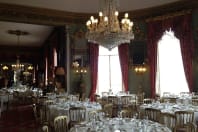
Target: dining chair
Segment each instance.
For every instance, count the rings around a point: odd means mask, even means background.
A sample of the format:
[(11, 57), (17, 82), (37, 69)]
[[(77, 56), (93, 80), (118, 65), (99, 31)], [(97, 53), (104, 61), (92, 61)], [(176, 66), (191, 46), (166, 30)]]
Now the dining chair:
[(144, 98), (143, 101), (144, 104), (151, 104), (153, 101), (153, 99), (151, 98)]
[(192, 99), (192, 105), (198, 106), (198, 99)]
[(151, 108), (145, 108), (145, 115), (148, 119), (156, 122), (160, 122), (160, 117), (161, 111), (159, 109)]
[(121, 101), (122, 105), (128, 105), (132, 99), (132, 96), (126, 96), (128, 95), (124, 96), (121, 96)]
[(175, 115), (171, 113), (167, 113), (169, 112), (165, 113), (161, 113), (160, 117), (161, 115), (160, 123), (164, 124), (166, 126), (172, 130), (173, 131), (174, 131), (175, 125)]
[(67, 132), (68, 130), (67, 120), (67, 116), (63, 115), (65, 116), (59, 116), (55, 117), (54, 122), (54, 131), (57, 132)]
[(47, 100), (44, 102), (45, 112), (44, 110), (45, 114), (44, 112), (45, 116), (45, 120), (48, 124), (50, 121), (50, 111), (48, 107), (50, 107), (48, 106), (54, 104), (54, 101), (50, 99), (51, 100)]
[(72, 101), (79, 101), (80, 99), (80, 94), (74, 94), (76, 95), (72, 95)]
[(137, 97), (136, 101), (137, 99), (137, 105), (139, 105), (143, 104), (143, 102), (145, 94), (144, 92), (140, 92), (139, 94), (138, 92), (136, 97)]
[(37, 123), (39, 118), (38, 115), (37, 108), (36, 104), (33, 104), (32, 107), (34, 115), (34, 117), (36, 121)]
[(113, 114), (113, 104), (111, 103), (107, 104), (105, 104), (103, 110), (105, 114), (106, 117), (112, 118)]
[(187, 130), (187, 132), (197, 132), (197, 127), (195, 123), (189, 122), (185, 125), (185, 126)]
[(131, 111), (127, 110), (128, 109), (125, 109), (121, 110), (119, 114), (120, 118), (131, 118)]
[(108, 96), (108, 103), (111, 103), (115, 105), (116, 104), (118, 104), (118, 97), (116, 96)]
[(194, 112), (192, 111), (176, 111), (175, 114), (175, 119), (176, 117), (175, 124), (175, 130), (174, 131), (176, 132), (181, 130), (185, 130), (185, 125), (188, 123), (193, 123), (194, 119)]
[(69, 129), (75, 125), (77, 125), (84, 124), (86, 121), (86, 108), (84, 107), (71, 107), (69, 110)]
[(170, 92), (163, 92), (163, 97), (168, 97), (172, 94)]
[(189, 96), (190, 94), (190, 92), (180, 92), (180, 94), (181, 98), (183, 96)]
[[(126, 104), (126, 107), (122, 107), (122, 110), (128, 110), (130, 112), (130, 116), (133, 117), (138, 113), (138, 110), (140, 113), (139, 108), (139, 107), (136, 102), (132, 101), (134, 102), (130, 102), (127, 106)], [(139, 117), (138, 116), (138, 118), (139, 118)]]
[(49, 127), (47, 125), (43, 125), (42, 128), (42, 132), (49, 132)]
[(90, 111), (88, 113), (88, 117), (89, 121), (96, 120), (98, 120), (98, 115), (99, 111), (95, 110)]
[(112, 103), (113, 104), (112, 111), (112, 117), (116, 117), (118, 112), (121, 108), (121, 103), (120, 98), (119, 98), (116, 96), (108, 96), (108, 103)]
[(95, 101), (96, 102), (97, 102), (101, 100), (101, 99), (100, 95), (96, 94), (94, 95)]
[(177, 103), (177, 98), (171, 97), (163, 97), (162, 100), (163, 98), (163, 103)]
[(110, 92), (102, 92), (102, 97), (108, 97), (109, 93)]

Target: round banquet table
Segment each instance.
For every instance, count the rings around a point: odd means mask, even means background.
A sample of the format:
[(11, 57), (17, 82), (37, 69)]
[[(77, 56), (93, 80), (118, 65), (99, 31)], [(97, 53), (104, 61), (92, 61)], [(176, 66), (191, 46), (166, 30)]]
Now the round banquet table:
[(151, 121), (149, 120), (129, 118), (107, 118), (101, 121), (88, 122), (87, 124), (83, 125), (76, 126), (70, 129), (70, 132), (171, 132), (171, 130), (167, 127), (163, 125), (156, 122)]

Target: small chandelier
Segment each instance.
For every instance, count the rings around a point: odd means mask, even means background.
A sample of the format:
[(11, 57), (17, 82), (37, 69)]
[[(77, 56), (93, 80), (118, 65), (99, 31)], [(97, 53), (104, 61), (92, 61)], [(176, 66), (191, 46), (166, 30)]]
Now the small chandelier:
[(3, 66), (2, 68), (4, 71), (9, 69), (8, 66), (4, 65), (6, 66)]
[(79, 63), (76, 61), (72, 63), (72, 65), (74, 69), (75, 73), (82, 73), (80, 74), (84, 73), (87, 73), (87, 68), (85, 67), (80, 67)]
[[(17, 37), (17, 45), (19, 49), (20, 43), (20, 36), (24, 35), (28, 35), (29, 33), (25, 31), (17, 30), (8, 30), (8, 33), (12, 35), (16, 35)], [(20, 64), (20, 56), (19, 55), (15, 56), (17, 57), (16, 62), (16, 64), (14, 64), (13, 63), (12, 68), (14, 68), (14, 70), (22, 70), (20, 69), (25, 67), (24, 66), (23, 64)]]
[(87, 38), (89, 42), (96, 43), (110, 50), (119, 45), (125, 43), (130, 43), (130, 40), (135, 38), (132, 30), (133, 24), (133, 23), (128, 17), (128, 13), (125, 13), (124, 17), (121, 21), (121, 23), (119, 22), (118, 17), (119, 12), (117, 11), (118, 1), (119, 0), (101, 0), (101, 10), (99, 13), (99, 20), (94, 18), (93, 16), (90, 17), (90, 21), (89, 19), (86, 24), (88, 29), (87, 33), (86, 34), (86, 38)]

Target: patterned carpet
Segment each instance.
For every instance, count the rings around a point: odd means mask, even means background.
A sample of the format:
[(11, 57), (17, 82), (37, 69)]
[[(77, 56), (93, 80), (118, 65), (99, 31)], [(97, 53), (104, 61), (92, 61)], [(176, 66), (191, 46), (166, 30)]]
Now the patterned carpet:
[(39, 124), (36, 123), (34, 117), (33, 111), (32, 109), (32, 105), (20, 105), (13, 107), (13, 108), (3, 112), (2, 113), (0, 120), (0, 132), (41, 132)]

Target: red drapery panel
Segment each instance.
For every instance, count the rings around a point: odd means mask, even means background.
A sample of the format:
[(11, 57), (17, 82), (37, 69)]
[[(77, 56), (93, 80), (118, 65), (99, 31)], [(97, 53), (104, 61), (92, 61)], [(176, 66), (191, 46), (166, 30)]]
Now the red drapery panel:
[(191, 18), (192, 18), (191, 14), (186, 14), (188, 15), (184, 15), (171, 18), (161, 21), (154, 21), (148, 22), (148, 33), (147, 37), (148, 42), (147, 49), (148, 56), (150, 68), (151, 89), (151, 96), (154, 97), (156, 92), (155, 89), (156, 74), (157, 54), (157, 44), (160, 39), (165, 31), (170, 29), (171, 28), (175, 34), (176, 36), (180, 41), (182, 56), (183, 60), (184, 68), (185, 73), (189, 88), (190, 91), (192, 91), (193, 84), (192, 73), (192, 64), (193, 46), (192, 29), (191, 24), (192, 26)]
[(98, 61), (99, 49), (99, 45), (97, 44), (90, 44), (90, 64), (91, 80), (91, 85), (90, 100), (93, 101), (94, 101), (96, 90), (98, 75)]
[(128, 61), (129, 63), (129, 45), (127, 44), (122, 44), (118, 46), (119, 57), (120, 61), (122, 75), (122, 79), (124, 84), (125, 91), (128, 91), (128, 80), (129, 66)]
[(192, 29), (192, 15), (190, 14), (188, 14), (184, 16), (177, 17), (173, 20), (174, 22), (172, 28), (173, 26), (173, 30), (175, 33), (176, 37), (180, 40), (180, 44), (182, 56), (184, 69), (185, 74), (187, 82), (188, 82), (189, 91), (192, 92), (193, 88), (193, 71), (192, 67), (194, 48), (193, 36)]
[(155, 97), (156, 90), (155, 88), (156, 76), (156, 72), (157, 56), (157, 44), (163, 33), (163, 31), (161, 27), (161, 22), (157, 21), (152, 21), (154, 22), (149, 22), (148, 25), (148, 33), (147, 38), (148, 36), (147, 41), (148, 39), (147, 45), (148, 61), (148, 63), (150, 67), (150, 73), (151, 89), (151, 96), (154, 97)]

